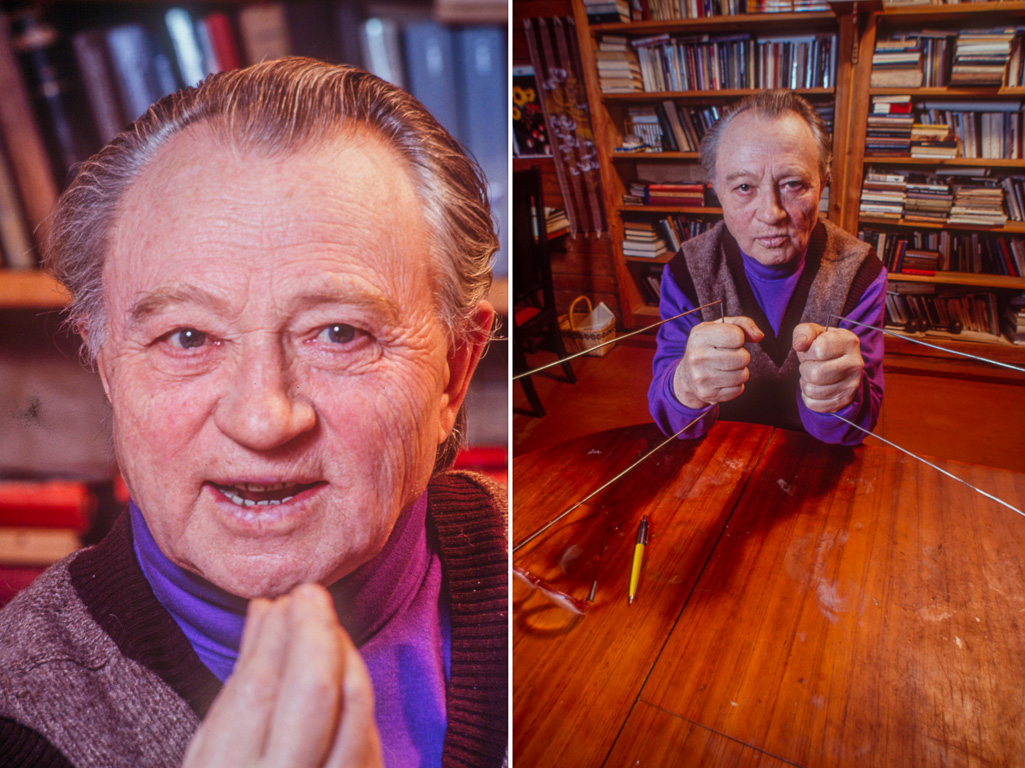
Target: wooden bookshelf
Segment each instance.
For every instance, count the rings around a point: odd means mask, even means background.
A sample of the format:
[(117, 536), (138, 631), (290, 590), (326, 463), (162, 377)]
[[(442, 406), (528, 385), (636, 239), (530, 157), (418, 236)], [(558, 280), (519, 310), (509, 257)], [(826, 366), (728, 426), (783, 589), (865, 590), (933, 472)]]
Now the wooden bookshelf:
[[(676, 214), (711, 221), (721, 218), (721, 208), (710, 206), (631, 205), (622, 201), (632, 182), (640, 180), (655, 167), (661, 178), (705, 182), (697, 152), (653, 152), (621, 151), (627, 107), (657, 104), (667, 100), (692, 107), (725, 106), (759, 90), (750, 88), (734, 89), (605, 93), (600, 90), (595, 54), (602, 35), (618, 35), (633, 39), (665, 34), (684, 36), (747, 33), (756, 38), (780, 39), (787, 36), (835, 35), (836, 71), (831, 87), (805, 88), (796, 90), (814, 103), (834, 106), (834, 125), (846, 126), (850, 121), (852, 77), (851, 55), (857, 26), (849, 4), (837, 4), (837, 10), (809, 12), (772, 13), (589, 25), (582, 0), (574, 0), (573, 9), (599, 161), (624, 326), (634, 329), (658, 319), (658, 308), (649, 304), (629, 266), (666, 263), (668, 255), (653, 259), (623, 255), (624, 219), (653, 218)], [(844, 179), (847, 130), (837, 132), (831, 178)], [(838, 223), (845, 195), (840, 185), (832, 184), (828, 217)]]
[[(854, 72), (854, 104), (848, 145), (850, 149), (844, 184), (848, 201), (841, 217), (842, 225), (852, 233), (862, 227), (884, 230), (934, 232), (943, 230), (1025, 239), (1025, 222), (1009, 220), (1002, 226), (974, 226), (962, 224), (928, 223), (859, 215), (859, 198), (864, 176), (871, 167), (878, 167), (887, 173), (896, 168), (925, 174), (934, 169), (980, 168), (996, 178), (1025, 171), (1025, 160), (1017, 158), (937, 158), (874, 156), (865, 153), (865, 139), (872, 98), (882, 96), (911, 96), (913, 107), (922, 101), (1017, 101), (1025, 98), (1025, 86), (882, 88), (869, 87), (876, 39), (897, 32), (911, 32), (926, 29), (944, 31), (952, 35), (961, 30), (1020, 26), (1025, 23), (1025, 2), (976, 2), (950, 5), (891, 7), (876, 10), (867, 15), (858, 39)], [(935, 275), (890, 274), (891, 286), (903, 283), (922, 283), (940, 286), (959, 286), (991, 291), (1001, 298), (1025, 291), (1025, 279), (994, 274), (937, 271)], [(961, 342), (955, 337), (940, 337), (930, 342), (953, 348), (959, 344), (968, 344), (978, 354), (1025, 366), (1025, 347), (1012, 344), (1001, 337), (991, 337), (989, 344), (978, 342)], [(930, 354), (911, 344), (895, 344), (887, 339), (887, 353), (921, 358)]]

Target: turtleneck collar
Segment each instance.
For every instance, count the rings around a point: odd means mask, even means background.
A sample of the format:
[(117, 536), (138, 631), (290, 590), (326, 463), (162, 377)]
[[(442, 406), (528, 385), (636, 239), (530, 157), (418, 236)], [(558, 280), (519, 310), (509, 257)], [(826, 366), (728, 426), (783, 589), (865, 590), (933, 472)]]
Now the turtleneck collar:
[[(390, 537), (378, 555), (329, 587), (341, 623), (358, 647), (370, 641), (414, 600), (426, 577), (432, 558), (426, 527), (427, 496), (425, 492), (407, 513), (400, 516)], [(130, 506), (135, 551), (143, 571), (158, 599), (181, 627), (202, 661), (223, 681), (231, 674), (240, 645), (248, 600), (226, 592), (199, 576), (176, 565), (165, 556), (155, 541), (139, 508), (132, 502)]]
[(785, 279), (794, 275), (803, 269), (808, 248), (807, 247), (789, 261), (784, 263), (766, 265), (749, 256), (741, 250), (744, 268), (748, 276), (761, 281), (768, 281)]

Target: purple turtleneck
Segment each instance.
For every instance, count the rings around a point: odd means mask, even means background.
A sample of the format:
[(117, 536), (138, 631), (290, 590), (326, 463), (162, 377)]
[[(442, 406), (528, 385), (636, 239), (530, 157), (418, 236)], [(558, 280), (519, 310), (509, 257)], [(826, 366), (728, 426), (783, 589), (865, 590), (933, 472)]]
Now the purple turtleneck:
[[(691, 330), (702, 321), (697, 313), (661, 326), (658, 333), (659, 342), (653, 362), (653, 380), (649, 390), (649, 409), (655, 421), (666, 434), (673, 434), (698, 417), (703, 416), (680, 437), (685, 438), (699, 437), (709, 430), (718, 417), (718, 406), (695, 410), (686, 407), (676, 399), (673, 387), (673, 377)], [(743, 269), (758, 303), (772, 327), (773, 333), (778, 333), (788, 305), (805, 267), (806, 251), (785, 264), (765, 265), (742, 253)], [(872, 427), (882, 399), (883, 369), (883, 338), (882, 333), (851, 324), (849, 329), (858, 336), (865, 365), (860, 386), (851, 402), (836, 413), (868, 430)], [(849, 445), (859, 443), (864, 434), (827, 414), (812, 412), (805, 404), (799, 392), (795, 392), (800, 417), (806, 431), (823, 442)], [(882, 270), (879, 276), (869, 285), (848, 317), (852, 320), (872, 326), (881, 326), (883, 301), (886, 289), (886, 271)], [(695, 308), (678, 284), (667, 266), (662, 275), (660, 306), (662, 317), (671, 317)], [(664, 353), (665, 347), (674, 350), (672, 355)]]
[[(398, 522), (380, 554), (329, 587), (340, 621), (360, 650), (374, 687), (377, 723), (386, 766), (440, 766), (446, 723), (446, 690), (450, 661), (450, 626), (439, 553), (426, 525), (426, 492)], [(130, 506), (135, 549), (140, 565), (158, 600), (180, 626), (199, 658), (223, 682), (231, 673), (238, 653), (248, 601), (223, 591), (198, 576), (173, 564), (157, 546), (141, 512), (133, 502)]]

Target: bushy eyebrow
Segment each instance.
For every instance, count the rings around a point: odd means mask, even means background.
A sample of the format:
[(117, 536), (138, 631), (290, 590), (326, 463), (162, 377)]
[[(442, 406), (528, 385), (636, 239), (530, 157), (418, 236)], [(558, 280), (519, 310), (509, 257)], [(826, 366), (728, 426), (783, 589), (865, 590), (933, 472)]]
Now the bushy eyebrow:
[[(399, 310), (394, 302), (382, 294), (351, 286), (316, 286), (290, 298), (284, 309), (290, 314), (325, 306), (338, 305), (355, 306), (382, 316), (387, 323), (392, 324), (399, 320)], [(230, 301), (223, 296), (214, 293), (199, 285), (186, 283), (179, 285), (158, 288), (139, 299), (129, 310), (129, 316), (132, 324), (140, 324), (150, 317), (180, 306), (191, 306), (210, 309), (225, 315), (229, 310)]]

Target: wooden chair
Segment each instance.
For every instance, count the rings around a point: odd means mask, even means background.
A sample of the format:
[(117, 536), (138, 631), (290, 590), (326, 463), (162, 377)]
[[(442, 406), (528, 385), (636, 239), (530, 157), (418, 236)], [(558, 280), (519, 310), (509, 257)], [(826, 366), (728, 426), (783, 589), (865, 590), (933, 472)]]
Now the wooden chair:
[[(552, 283), (540, 169), (534, 168), (515, 172), (513, 178), (512, 245), (513, 279), (513, 359), (514, 373), (518, 374), (528, 370), (526, 355), (542, 348), (552, 351), (560, 358), (566, 357), (567, 353), (560, 333)], [(534, 416), (541, 417), (545, 412), (530, 376), (520, 379)], [(570, 363), (562, 363), (566, 382), (575, 383), (576, 379)]]

